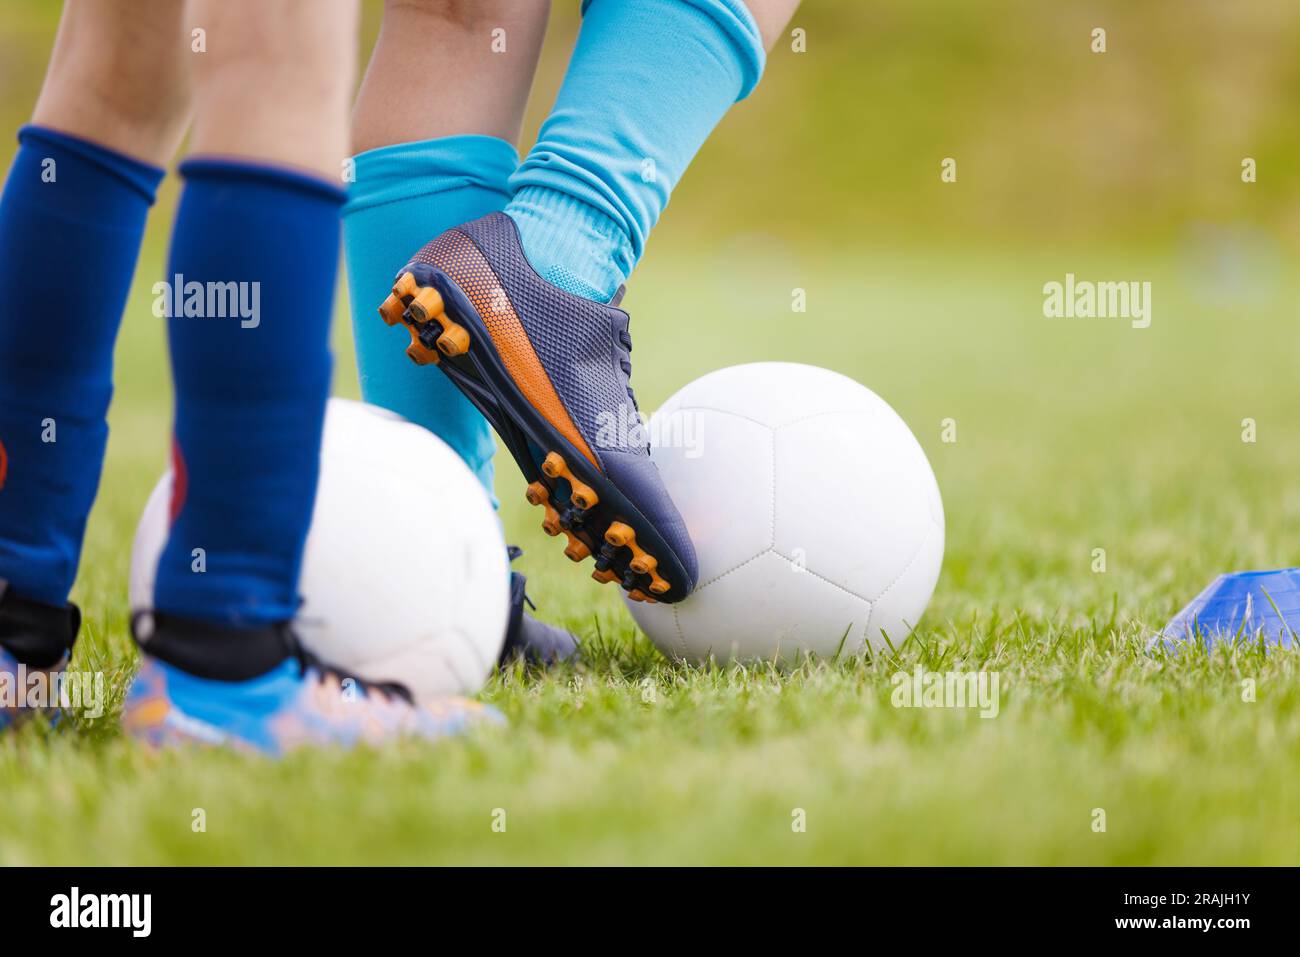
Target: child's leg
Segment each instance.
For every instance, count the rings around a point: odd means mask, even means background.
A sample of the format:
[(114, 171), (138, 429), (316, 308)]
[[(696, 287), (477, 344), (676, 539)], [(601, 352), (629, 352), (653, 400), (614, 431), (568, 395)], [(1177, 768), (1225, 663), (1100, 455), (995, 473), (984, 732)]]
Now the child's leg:
[(506, 209), (447, 231), (418, 250), (402, 269), (380, 312), (386, 323), (405, 325), (412, 359), (439, 367), (464, 393), (475, 396), (525, 474), (528, 501), (544, 510), (543, 529), (567, 538), (566, 556), (576, 563), (593, 557), (596, 581), (617, 583), (635, 600), (681, 601), (696, 585), (698, 566), (688, 530), (655, 468), (632, 390), (629, 318), (618, 306), (618, 289), (632, 269), (678, 178), (727, 109), (756, 85), (764, 63), (763, 35), (774, 41), (780, 13), (793, 9), (790, 0), (757, 1), (767, 31), (740, 0), (586, 0), (582, 30), (558, 100), (527, 159), (511, 179), (513, 197)]
[(574, 294), (605, 303), (634, 269), (672, 191), (700, 147), (733, 103), (750, 94), (764, 67), (764, 39), (770, 45), (797, 3), (791, 0), (675, 0), (586, 0), (581, 34), (557, 101), (536, 143), (510, 183), (514, 196), (506, 212), (517, 222), (526, 258), (545, 279)]
[(301, 647), (293, 631), (301, 556), (313, 508), (331, 363), (327, 344), (337, 267), (343, 166), (348, 151), (347, 106), (352, 91), (358, 0), (194, 0), (191, 20), (206, 31), (207, 50), (196, 70), (196, 121), (167, 273), (171, 297), (168, 325), (176, 387), (174, 521), (158, 567), (154, 612), (132, 623), (147, 655), (124, 706), (124, 724), (131, 733), (155, 745), (196, 740), (247, 745), (275, 754), (303, 744), (378, 742), (403, 735), (433, 738), (461, 730), (488, 713), (479, 706), (453, 700), (419, 708), (399, 685), (370, 686), (317, 661)]
[(519, 3), (515, 0), (418, 1), (388, 3), (380, 34), (354, 110), (355, 177), (344, 212), (344, 246), (363, 399), (394, 411), (436, 433), (464, 458), (491, 494), (494, 444), (487, 422), (448, 380), (426, 375), (401, 352), (407, 341), (402, 332), (377, 322), (374, 306), (389, 293), (395, 268), (430, 235), (505, 207), (508, 178), (519, 162), (515, 147), (543, 36), (549, 2)]
[(20, 146), (0, 200), (0, 580), (9, 583), (0, 602), (0, 642), (26, 663), (57, 661), (75, 632), (75, 612), (65, 605), (77, 568), (85, 523), (96, 493), (107, 436), (106, 415), (112, 390), (113, 347), (130, 287), (147, 212), (163, 170), (183, 131), (188, 110), (187, 47), (180, 6), (171, 0), (68, 0), (33, 123), (20, 131)]
[[(323, 417), (331, 376), (328, 334), (336, 277), (343, 166), (348, 150), (347, 111), (353, 83), (357, 0), (278, 0), (274, 3), (194, 0), (190, 20), (206, 32), (206, 50), (196, 62), (196, 116), (167, 270), (168, 328), (176, 390), (174, 523), (158, 569), (154, 602), (159, 613), (226, 626), (257, 627), (290, 620), (298, 609), (298, 570), (314, 501)], [(258, 671), (258, 661), (236, 640), (225, 644), (221, 663), (171, 659), (192, 670)], [(157, 640), (148, 647), (166, 660), (169, 651)]]

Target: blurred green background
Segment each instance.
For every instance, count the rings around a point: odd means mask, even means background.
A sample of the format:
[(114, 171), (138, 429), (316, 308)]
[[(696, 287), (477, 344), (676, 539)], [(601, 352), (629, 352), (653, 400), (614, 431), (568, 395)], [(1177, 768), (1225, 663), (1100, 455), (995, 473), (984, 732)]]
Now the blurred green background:
[[(716, 367), (768, 358), (809, 362), (847, 373), (886, 397), (915, 431), (938, 475), (948, 523), (944, 573), (909, 653), (953, 667), (998, 667), (1013, 690), (998, 722), (885, 708), (889, 665), (801, 677), (767, 698), (766, 680), (669, 669), (652, 673), (664, 707), (642, 706), (640, 660), (577, 665), (587, 681), (495, 679), (484, 694), (512, 717), (512, 736), (487, 748), (335, 758), (264, 768), (176, 758), (154, 776), (125, 748), (89, 760), (71, 735), (51, 749), (49, 789), (29, 777), (30, 752), (0, 746), (0, 862), (517, 862), (1294, 863), (1300, 854), (1300, 730), (1295, 655), (1237, 655), (1171, 665), (1142, 653), (1148, 635), (1222, 570), (1299, 565), (1300, 321), (1300, 4), (1271, 0), (1161, 0), (1061, 3), (1056, 0), (830, 0), (806, 3), (792, 25), (806, 31), (806, 53), (779, 42), (757, 93), (730, 113), (681, 184), (629, 288), (638, 396), (648, 412), (683, 384)], [(126, 629), (125, 574), (135, 519), (165, 463), (170, 406), (163, 324), (150, 314), (149, 284), (161, 274), (177, 181), (169, 177), (152, 220), (121, 340), (109, 459), (76, 592), (88, 615), (78, 654), (124, 681), (134, 664)], [(627, 646), (634, 629), (616, 594), (576, 574), (537, 528), (512, 465), (502, 462), (499, 487), (508, 538), (527, 546), (523, 566), (544, 615)], [(16, 129), (33, 105), (58, 16), (55, 0), (0, 0), (0, 127)], [(1152, 282), (1152, 324), (1044, 318), (1042, 286), (1070, 272), (1082, 279)], [(556, 91), (577, 26), (577, 0), (557, 2), (525, 133), (525, 147)], [(505, 800), (526, 814), (518, 841), (500, 842), (477, 817)], [(344, 295), (339, 298), (336, 392), (356, 395)], [(239, 823), (191, 843), (187, 808), (200, 803)], [(818, 808), (809, 843), (789, 842), (789, 807)], [(1113, 828), (1100, 838), (1087, 825), (1091, 808), (1107, 807)], [(382, 7), (368, 0), (362, 49), (369, 50)], [(265, 801), (265, 793), (313, 793), (312, 806)], [(1259, 701), (1244, 705), (1239, 682), (1259, 680)], [(1090, 52), (1092, 28), (1107, 29), (1107, 53)], [(1258, 161), (1258, 183), (1241, 182), (1242, 158)], [(957, 182), (940, 182), (943, 158), (957, 159)], [(791, 312), (793, 289), (806, 290), (808, 312)], [(956, 443), (941, 440), (944, 420), (955, 421)], [(14, 146), (0, 135), (0, 167)]]
[[(1064, 4), (1043, 0), (811, 0), (791, 24), (806, 31), (806, 53), (792, 53), (790, 36), (777, 44), (758, 92), (729, 115), (680, 187), (651, 249), (701, 236), (711, 241), (756, 230), (793, 242), (861, 240), (1031, 243), (1107, 239), (1179, 241), (1191, 229), (1248, 222), (1263, 229), (1269, 242), (1300, 244), (1300, 5), (1274, 0), (1111, 0)], [(58, 0), (0, 0), (0, 119), (7, 131), (26, 120), (39, 88), (60, 7)], [(557, 0), (524, 137), (526, 146), (554, 97), (577, 29), (577, 0)], [(381, 0), (365, 0), (361, 55), (369, 54), (382, 12)], [(1259, 188), (1243, 191), (1238, 166), (1245, 155), (1259, 160)], [(956, 157), (960, 173), (955, 189), (938, 181), (940, 159)], [(1091, 53), (1090, 30), (1107, 29), (1108, 52)], [(0, 160), (8, 160), (14, 143), (5, 135)]]

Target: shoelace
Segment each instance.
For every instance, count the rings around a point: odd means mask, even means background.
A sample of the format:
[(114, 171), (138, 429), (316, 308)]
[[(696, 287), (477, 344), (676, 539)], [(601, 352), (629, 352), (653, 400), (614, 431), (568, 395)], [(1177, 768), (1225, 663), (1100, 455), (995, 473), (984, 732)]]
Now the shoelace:
[(413, 696), (405, 686), (396, 682), (377, 682), (364, 679), (342, 668), (326, 663), (303, 646), (296, 636), (291, 634), (290, 638), (294, 648), (294, 654), (300, 664), (301, 672), (305, 678), (309, 670), (314, 670), (322, 680), (333, 678), (341, 684), (350, 680), (367, 698), (374, 692), (386, 698), (399, 698), (409, 705), (414, 704)]
[[(621, 328), (618, 331), (618, 338), (623, 350), (619, 358), (619, 364), (625, 376), (626, 391), (635, 412), (640, 415), (639, 405), (630, 382), (631, 370), (630, 354), (632, 350), (632, 343), (629, 329)], [(649, 437), (647, 433), (645, 444), (646, 449), (650, 446)]]

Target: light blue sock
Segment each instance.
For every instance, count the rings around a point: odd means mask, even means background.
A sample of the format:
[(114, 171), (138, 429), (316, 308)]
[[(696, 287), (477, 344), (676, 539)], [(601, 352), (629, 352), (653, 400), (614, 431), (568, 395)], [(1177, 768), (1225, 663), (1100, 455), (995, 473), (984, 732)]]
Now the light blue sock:
[(437, 434), (463, 458), (492, 495), (494, 442), (489, 424), (443, 373), (430, 368), (415, 366), (404, 352), (410, 336), (403, 328), (385, 326), (376, 309), (389, 293), (396, 273), (420, 247), (445, 230), (503, 208), (508, 198), (507, 181), (519, 162), (514, 146), (494, 137), (466, 135), (389, 146), (361, 153), (355, 159), (355, 176), (344, 211), (344, 247), (362, 395), (365, 400), (395, 412)]
[(757, 25), (742, 0), (585, 0), (580, 35), (557, 101), (531, 152), (509, 182), (514, 197), (506, 208), (519, 227), (525, 255), (542, 277), (573, 294), (607, 302), (632, 271), (674, 188), (692, 159), (732, 104), (752, 92), (763, 70), (765, 55)]

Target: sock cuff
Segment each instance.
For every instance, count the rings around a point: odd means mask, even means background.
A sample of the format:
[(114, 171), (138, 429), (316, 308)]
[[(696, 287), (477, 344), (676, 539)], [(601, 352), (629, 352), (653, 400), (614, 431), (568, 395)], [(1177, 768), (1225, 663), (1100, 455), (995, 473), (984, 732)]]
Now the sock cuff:
[(600, 246), (609, 249), (616, 266), (625, 269), (625, 275), (630, 274), (637, 257), (632, 240), (622, 225), (591, 204), (562, 191), (543, 186), (525, 186), (516, 193), (506, 210), (513, 214), (522, 208), (546, 221), (571, 224), (569, 231), (582, 236), (582, 246), (594, 239), (599, 240)]
[(227, 157), (194, 156), (180, 163), (179, 171), (189, 182), (202, 181), (228, 182), (243, 181), (257, 185), (291, 189), (341, 206), (348, 196), (342, 188), (317, 175), (274, 164)]
[(343, 211), (344, 216), (383, 205), (468, 187), (484, 188), (501, 192), (503, 200), (508, 196), (508, 180), (519, 164), (518, 152), (513, 144), (499, 138), (483, 135), (458, 135), (390, 145), (362, 152), (354, 157), (354, 181), (349, 185), (347, 202)]
[[(736, 98), (737, 102), (746, 98), (758, 84), (765, 67), (766, 53), (758, 25), (744, 0), (668, 0), (675, 4), (681, 3), (694, 8), (711, 19), (734, 54), (741, 74), (741, 88)], [(584, 16), (596, 0), (583, 0), (581, 11)]]
[(38, 143), (50, 148), (70, 152), (115, 177), (136, 191), (151, 205), (155, 201), (157, 189), (165, 175), (166, 170), (85, 139), (36, 124), (26, 124), (18, 130), (18, 140), (21, 145), (35, 148)]
[[(525, 239), (525, 254), (538, 257), (533, 266), (546, 280), (576, 294), (602, 302), (609, 301), (617, 288), (631, 273), (639, 256), (626, 229), (598, 208), (568, 193), (543, 186), (525, 186), (517, 192), (505, 211), (516, 223)], [(544, 264), (571, 263), (577, 271), (565, 269), (562, 275)], [(529, 228), (534, 221), (552, 227), (536, 230)]]

